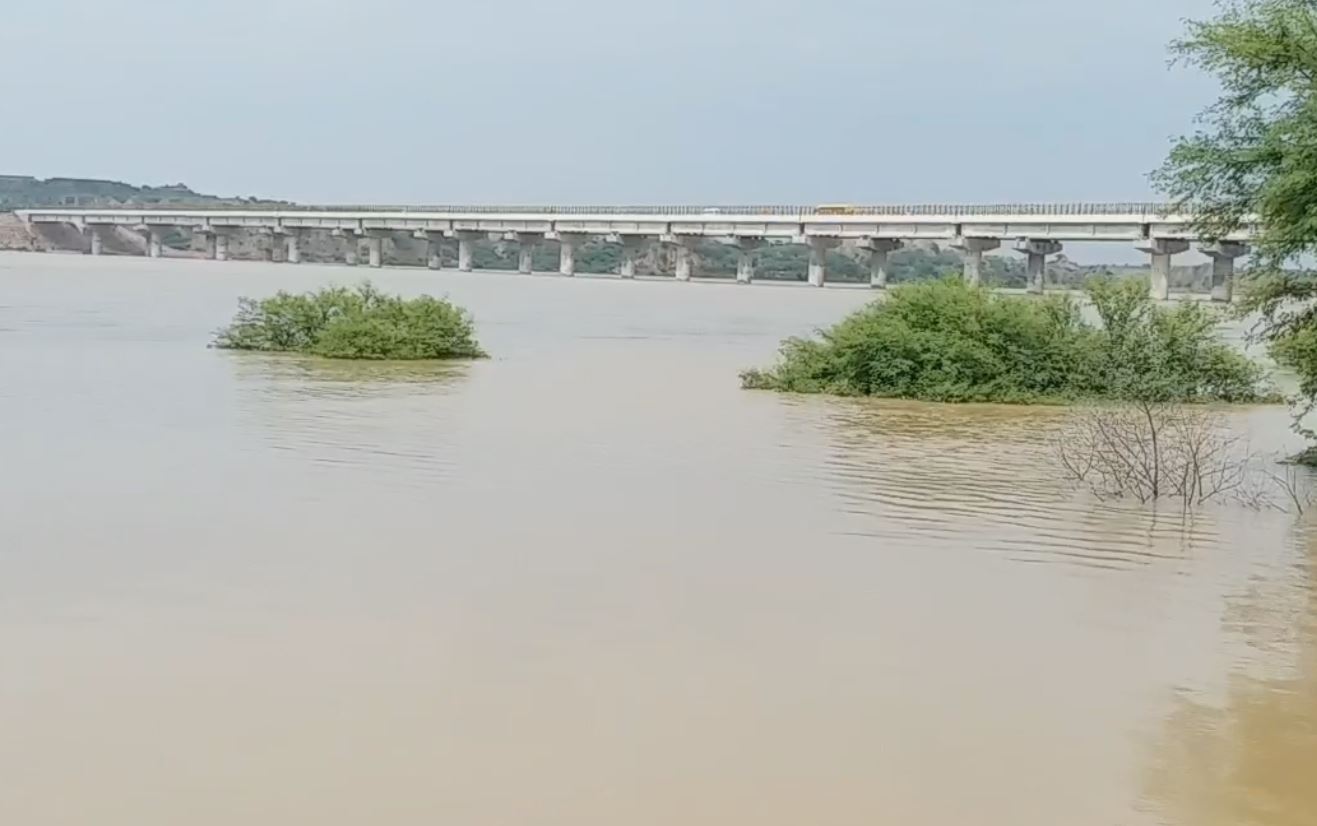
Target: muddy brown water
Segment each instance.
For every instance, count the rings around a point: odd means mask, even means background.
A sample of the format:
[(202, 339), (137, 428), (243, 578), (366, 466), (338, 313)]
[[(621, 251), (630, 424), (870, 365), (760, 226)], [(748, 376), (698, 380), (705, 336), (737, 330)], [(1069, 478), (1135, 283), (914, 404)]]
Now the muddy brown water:
[[(867, 291), (384, 270), (372, 275), (387, 289), (448, 294), (475, 312), (490, 361), (445, 367), (338, 364), (207, 350), (208, 333), (229, 318), (238, 295), (356, 280), (363, 273), (335, 267), (0, 254), (0, 822), (17, 826), (148, 826), (254, 824), (783, 824), (1308, 824), (1317, 822), (1317, 537), (1295, 517), (1220, 505), (1193, 515), (1089, 498), (1060, 485), (1050, 445), (1064, 411), (793, 398), (739, 391), (736, 371), (771, 359), (780, 338), (831, 322), (869, 298)], [(1229, 414), (1260, 452), (1293, 448), (1284, 410), (1256, 409)]]

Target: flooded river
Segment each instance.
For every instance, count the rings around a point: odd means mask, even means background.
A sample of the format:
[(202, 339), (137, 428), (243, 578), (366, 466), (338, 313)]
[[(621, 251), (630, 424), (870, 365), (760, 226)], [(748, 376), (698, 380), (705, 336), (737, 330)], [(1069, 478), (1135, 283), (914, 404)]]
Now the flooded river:
[[(1317, 535), (1291, 516), (1222, 505), (1193, 516), (1089, 499), (1061, 486), (1049, 446), (1062, 412), (779, 397), (738, 390), (737, 370), (772, 359), (778, 340), (833, 321), (871, 297), (863, 290), (669, 283), (386, 270), (372, 275), (392, 291), (446, 293), (475, 312), (490, 361), (457, 367), (348, 365), (207, 350), (208, 333), (229, 319), (237, 297), (364, 276), (338, 267), (0, 254), (0, 823), (18, 826), (451, 825), (476, 826), (764, 826), (1150, 824), (1296, 826), (1317, 821)], [(1259, 451), (1293, 447), (1283, 409), (1232, 414)]]

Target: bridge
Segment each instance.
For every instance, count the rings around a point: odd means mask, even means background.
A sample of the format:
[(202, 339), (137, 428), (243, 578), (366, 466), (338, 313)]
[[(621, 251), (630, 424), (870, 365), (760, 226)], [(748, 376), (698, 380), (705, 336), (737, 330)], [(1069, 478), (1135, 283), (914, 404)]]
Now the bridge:
[[(444, 239), (457, 239), (459, 270), (472, 269), (472, 242), (489, 237), (520, 243), (519, 270), (530, 273), (533, 247), (546, 239), (560, 242), (560, 273), (575, 275), (575, 249), (587, 239), (600, 236), (622, 246), (620, 276), (634, 278), (637, 258), (645, 244), (662, 243), (676, 247), (675, 278), (689, 281), (693, 272), (692, 241), (712, 237), (739, 248), (737, 280), (747, 284), (755, 279), (754, 251), (766, 243), (799, 243), (809, 246), (808, 283), (821, 287), (827, 282), (826, 252), (846, 241), (868, 251), (871, 286), (886, 287), (889, 254), (911, 241), (940, 241), (962, 252), (965, 278), (971, 285), (981, 282), (983, 254), (1007, 245), (1026, 256), (1030, 291), (1044, 291), (1046, 258), (1062, 251), (1064, 242), (1129, 243), (1149, 255), (1153, 298), (1167, 299), (1173, 256), (1187, 251), (1192, 243), (1213, 260), (1213, 299), (1230, 301), (1236, 259), (1248, 253), (1248, 242), (1258, 233), (1255, 225), (1246, 226), (1224, 239), (1201, 239), (1192, 216), (1176, 213), (1169, 205), (1150, 203), (1024, 204), (973, 205), (799, 206), (284, 206), (269, 208), (155, 206), (151, 207), (31, 209), (17, 213), (30, 224), (70, 223), (88, 236), (90, 254), (101, 254), (106, 233), (126, 228), (144, 235), (148, 255), (160, 257), (166, 232), (185, 230), (203, 237), (210, 258), (228, 259), (229, 238), (239, 232), (271, 235), (271, 249), (282, 248), (286, 262), (297, 263), (306, 234), (319, 231), (366, 243), (368, 265), (382, 266), (384, 238), (404, 233), (427, 241), (429, 267), (440, 268), (439, 243)], [(356, 264), (359, 243), (348, 243), (347, 263)]]

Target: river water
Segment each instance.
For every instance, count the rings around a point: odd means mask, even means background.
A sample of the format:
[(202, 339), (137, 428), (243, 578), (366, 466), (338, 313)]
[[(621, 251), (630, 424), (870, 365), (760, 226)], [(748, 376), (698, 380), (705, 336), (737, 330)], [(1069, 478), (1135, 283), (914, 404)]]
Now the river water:
[[(22, 826), (471, 824), (687, 824), (1072, 824), (1314, 824), (1317, 813), (1317, 535), (1293, 516), (1219, 505), (1189, 517), (1132, 504), (1095, 502), (1060, 485), (1050, 445), (1064, 412), (781, 397), (738, 390), (737, 370), (772, 359), (778, 340), (833, 321), (871, 297), (867, 291), (386, 270), (372, 274), (386, 289), (447, 294), (474, 311), (490, 361), (437, 367), (340, 364), (207, 350), (208, 333), (228, 320), (238, 297), (358, 278), (343, 267), (2, 254), (0, 270), (0, 823)], [(1234, 412), (1234, 424), (1261, 452), (1294, 448), (1282, 409)]]

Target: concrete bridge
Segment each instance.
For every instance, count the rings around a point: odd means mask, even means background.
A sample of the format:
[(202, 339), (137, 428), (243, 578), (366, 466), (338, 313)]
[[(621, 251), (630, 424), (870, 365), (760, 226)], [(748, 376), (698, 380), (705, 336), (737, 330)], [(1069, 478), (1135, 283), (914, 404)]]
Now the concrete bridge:
[[(1149, 255), (1154, 298), (1166, 299), (1173, 256), (1188, 250), (1192, 242), (1214, 261), (1213, 299), (1229, 301), (1236, 258), (1246, 255), (1257, 226), (1249, 226), (1225, 239), (1201, 240), (1191, 216), (1178, 214), (1165, 204), (1137, 203), (963, 205), (842, 206), (281, 206), (275, 209), (173, 206), (102, 209), (61, 208), (24, 210), (18, 214), (31, 224), (71, 223), (90, 236), (90, 253), (101, 254), (105, 232), (127, 227), (144, 235), (149, 256), (160, 256), (165, 232), (179, 229), (202, 235), (211, 258), (226, 260), (230, 235), (243, 232), (265, 233), (286, 250), (286, 262), (298, 263), (304, 236), (313, 229), (365, 240), (369, 266), (382, 266), (382, 239), (402, 232), (429, 241), (429, 267), (439, 269), (438, 243), (445, 238), (457, 238), (459, 270), (472, 269), (472, 241), (490, 237), (520, 242), (520, 271), (530, 272), (533, 247), (545, 238), (560, 241), (560, 273), (574, 275), (576, 246), (588, 238), (601, 236), (622, 245), (621, 277), (634, 277), (637, 254), (646, 243), (665, 243), (676, 247), (676, 279), (691, 279), (693, 239), (716, 238), (739, 248), (737, 280), (747, 284), (755, 279), (753, 252), (765, 243), (801, 243), (810, 247), (808, 282), (821, 287), (827, 282), (826, 252), (846, 240), (868, 250), (872, 287), (886, 287), (889, 254), (909, 241), (936, 240), (963, 252), (965, 280), (976, 285), (981, 279), (983, 254), (1007, 244), (1027, 257), (1030, 291), (1043, 291), (1046, 257), (1060, 253), (1065, 242), (1128, 243)], [(356, 244), (347, 263), (356, 264)]]

